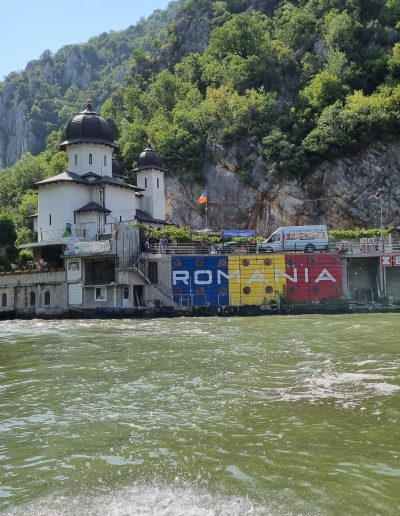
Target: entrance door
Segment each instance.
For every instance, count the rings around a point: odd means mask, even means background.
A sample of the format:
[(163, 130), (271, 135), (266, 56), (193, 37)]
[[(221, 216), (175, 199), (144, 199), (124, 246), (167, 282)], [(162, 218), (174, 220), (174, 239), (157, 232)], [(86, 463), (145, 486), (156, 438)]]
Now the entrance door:
[(148, 262), (148, 277), (151, 284), (157, 284), (158, 282), (158, 273), (157, 262)]
[(129, 287), (127, 286), (126, 285), (123, 289), (123, 307), (128, 307), (129, 305)]
[(133, 306), (138, 307), (142, 307), (143, 305), (143, 286), (141, 285), (137, 285), (133, 286)]

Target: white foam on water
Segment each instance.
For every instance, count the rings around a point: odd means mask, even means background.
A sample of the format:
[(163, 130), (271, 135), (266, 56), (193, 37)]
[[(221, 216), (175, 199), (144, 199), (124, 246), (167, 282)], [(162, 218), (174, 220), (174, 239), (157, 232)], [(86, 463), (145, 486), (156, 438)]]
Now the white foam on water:
[(279, 508), (269, 509), (255, 503), (244, 497), (237, 497), (219, 496), (194, 488), (181, 488), (141, 485), (122, 489), (110, 494), (101, 494), (82, 497), (57, 496), (45, 498), (34, 503), (10, 510), (6, 514), (17, 516), (72, 516), (162, 516), (242, 516), (248, 515), (257, 516), (283, 516), (291, 514)]
[(366, 359), (366, 360), (355, 362), (354, 365), (359, 366), (363, 366), (368, 364), (372, 364), (379, 363), (379, 361), (377, 360), (370, 359)]

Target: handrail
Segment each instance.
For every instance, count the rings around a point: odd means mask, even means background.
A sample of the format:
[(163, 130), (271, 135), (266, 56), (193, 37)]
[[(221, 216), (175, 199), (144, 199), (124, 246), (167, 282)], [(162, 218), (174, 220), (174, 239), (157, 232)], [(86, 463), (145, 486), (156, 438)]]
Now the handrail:
[(172, 300), (172, 289), (168, 285), (163, 282), (159, 280), (157, 283), (153, 284), (151, 284), (155, 287), (168, 298), (171, 300)]
[[(236, 255), (247, 254), (258, 254), (267, 255), (272, 253), (252, 243), (222, 243), (214, 244), (193, 242), (195, 243), (181, 243), (169, 244), (163, 248), (158, 244), (151, 244), (147, 255), (203, 255), (208, 254), (215, 255), (238, 254)], [(388, 252), (400, 252), (400, 243), (380, 242), (366, 243), (347, 241), (330, 242), (326, 249), (313, 251), (316, 253), (335, 252), (342, 254), (349, 254), (358, 253), (366, 254)], [(304, 250), (284, 251), (275, 251), (275, 254), (286, 253), (304, 254)]]

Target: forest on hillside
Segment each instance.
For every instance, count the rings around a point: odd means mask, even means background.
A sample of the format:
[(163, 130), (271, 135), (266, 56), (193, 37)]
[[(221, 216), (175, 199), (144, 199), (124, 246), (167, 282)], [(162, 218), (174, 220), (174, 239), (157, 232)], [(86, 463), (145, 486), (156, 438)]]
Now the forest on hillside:
[[(130, 62), (125, 80), (103, 104), (102, 114), (113, 123), (121, 149), (120, 158), (126, 170), (131, 170), (140, 152), (150, 140), (163, 157), (167, 166), (186, 180), (202, 182), (202, 165), (206, 159), (212, 160), (215, 148), (249, 147), (260, 155), (265, 163), (265, 173), (283, 179), (292, 176), (305, 176), (319, 161), (355, 152), (376, 139), (390, 139), (397, 136), (400, 126), (400, 0), (315, 0), (272, 2), (259, 0), (186, 0), (172, 22), (163, 26), (163, 38), (151, 32), (144, 43), (131, 48), (117, 44), (113, 55), (129, 54)], [(46, 151), (37, 156), (25, 155), (18, 163), (0, 173), (0, 201), (3, 219), (12, 220), (17, 229), (18, 243), (28, 237), (23, 221), (25, 216), (35, 210), (36, 194), (28, 188), (34, 182), (65, 168), (65, 157), (56, 150), (60, 134), (55, 132), (48, 139)], [(195, 26), (208, 28), (207, 42), (203, 47), (188, 51), (188, 34)], [(57, 124), (56, 119), (45, 123), (46, 101), (38, 107), (40, 123)], [(72, 106), (54, 95), (54, 102), (59, 102), (58, 116), (63, 109), (71, 114)], [(238, 173), (242, 182), (250, 181), (248, 171), (244, 162)], [(101, 35), (96, 56), (102, 52), (101, 39), (113, 36)], [(97, 85), (91, 85), (95, 96)]]
[[(315, 0), (278, 3), (271, 17), (260, 11), (245, 11), (249, 2), (238, 0), (227, 1), (187, 0), (182, 8), (191, 16), (196, 12), (208, 12), (211, 31), (208, 45), (204, 52), (184, 56), (173, 68), (159, 71), (163, 53), (153, 54), (143, 51), (133, 53), (132, 70), (124, 87), (105, 103), (103, 114), (115, 121), (125, 162), (131, 164), (149, 137), (171, 168), (183, 174), (199, 177), (204, 156), (214, 145), (229, 146), (247, 139), (259, 150), (266, 163), (266, 174), (306, 174), (318, 160), (354, 151), (377, 138), (387, 138), (398, 133), (399, 119), (400, 33), (398, 29), (400, 2), (393, 0)], [(170, 34), (170, 44), (179, 50), (179, 31)], [(271, 6), (270, 2), (257, 2), (261, 5)]]

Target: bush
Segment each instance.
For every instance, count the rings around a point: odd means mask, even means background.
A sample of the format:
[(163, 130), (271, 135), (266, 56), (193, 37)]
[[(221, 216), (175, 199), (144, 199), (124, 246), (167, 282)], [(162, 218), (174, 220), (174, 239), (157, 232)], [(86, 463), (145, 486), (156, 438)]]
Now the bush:
[[(345, 230), (332, 230), (328, 231), (328, 235), (329, 239), (338, 240), (359, 240), (360, 238), (373, 237), (379, 237), (382, 231), (378, 228), (373, 228), (371, 229), (367, 229)], [(392, 227), (384, 230), (384, 234), (387, 235), (392, 231)]]

